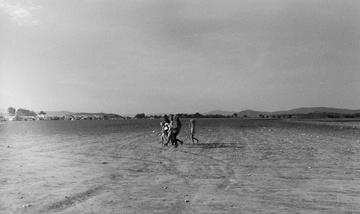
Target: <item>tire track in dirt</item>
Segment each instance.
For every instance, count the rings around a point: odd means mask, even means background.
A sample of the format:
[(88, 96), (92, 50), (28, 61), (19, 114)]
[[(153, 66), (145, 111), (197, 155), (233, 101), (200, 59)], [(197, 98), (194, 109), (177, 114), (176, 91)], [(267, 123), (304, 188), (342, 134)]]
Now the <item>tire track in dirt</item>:
[[(91, 183), (97, 183), (97, 185), (86, 190), (69, 196), (66, 196), (65, 199), (59, 200), (49, 204), (44, 206), (46, 207), (41, 209), (38, 211), (41, 213), (60, 212), (77, 205), (85, 202), (90, 199), (99, 195), (106, 190), (116, 194), (118, 193), (109, 186), (119, 177), (117, 173), (112, 173), (110, 174), (106, 173), (102, 176), (93, 178)], [(116, 158), (116, 159), (123, 158), (131, 160), (142, 161), (149, 161), (139, 158), (132, 158), (130, 154), (130, 156), (122, 156), (118, 155), (119, 153), (128, 152), (136, 150), (139, 146), (141, 140), (138, 139), (141, 137), (147, 137), (151, 134), (147, 134), (145, 135), (140, 133), (133, 135), (133, 134), (121, 139), (121, 144), (117, 145), (113, 150), (112, 155), (106, 150), (102, 151), (92, 154), (93, 160), (97, 158), (102, 159), (105, 157)], [(88, 153), (76, 153), (76, 155), (88, 155)], [(95, 163), (92, 161), (84, 162), (80, 161), (82, 163)], [(108, 142), (101, 142), (104, 143), (111, 143), (112, 141)], [(109, 162), (103, 162), (104, 164)]]
[(85, 191), (74, 194), (71, 196), (66, 196), (65, 199), (52, 203), (45, 208), (44, 210), (40, 210), (40, 213), (42, 213), (59, 212), (74, 206), (80, 203), (82, 203), (99, 194), (105, 189), (105, 186), (101, 185), (103, 186), (97, 186), (90, 188)]

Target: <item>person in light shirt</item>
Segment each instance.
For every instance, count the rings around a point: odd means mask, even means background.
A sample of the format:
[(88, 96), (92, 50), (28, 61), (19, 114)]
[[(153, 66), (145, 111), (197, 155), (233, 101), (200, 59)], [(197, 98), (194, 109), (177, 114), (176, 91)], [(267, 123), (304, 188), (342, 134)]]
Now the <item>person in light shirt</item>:
[(196, 143), (194, 142), (195, 140), (198, 144), (199, 140), (195, 137), (195, 119), (190, 119), (190, 131), (192, 143)]

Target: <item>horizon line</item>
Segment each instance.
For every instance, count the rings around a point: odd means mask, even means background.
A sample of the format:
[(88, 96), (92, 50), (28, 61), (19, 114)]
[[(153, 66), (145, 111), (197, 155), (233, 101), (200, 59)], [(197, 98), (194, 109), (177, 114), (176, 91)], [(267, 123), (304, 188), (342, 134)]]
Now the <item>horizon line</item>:
[(226, 110), (218, 109), (207, 111), (182, 112), (165, 112), (161, 113), (157, 112), (158, 113), (151, 112), (147, 112), (127, 113), (110, 112), (104, 111), (93, 111), (95, 112), (89, 111), (80, 111), (60, 110), (34, 110), (23, 107), (16, 108), (12, 106), (10, 106), (6, 108), (4, 108), (0, 107), (0, 113), (2, 109), (4, 111), (2, 112), (7, 112), (7, 108), (12, 107), (16, 109), (24, 109), (36, 112), (44, 111), (45, 112), (59, 112), (80, 113), (91, 113), (95, 114), (97, 113), (116, 114), (126, 116), (132, 116), (134, 115), (143, 113), (147, 115), (154, 115), (175, 114), (194, 114), (198, 113), (200, 114), (204, 114), (212, 112), (219, 111), (231, 113), (237, 113), (245, 111), (248, 111), (265, 112), (269, 113), (283, 111), (287, 111), (304, 108), (325, 108), (338, 109), (355, 111), (359, 110), (360, 112), (360, 108), (352, 108), (338, 107), (318, 106), (314, 106), (310, 107), (308, 106), (298, 107), (286, 109), (269, 111), (267, 110), (260, 110), (252, 109), (248, 108), (243, 110), (238, 111)]

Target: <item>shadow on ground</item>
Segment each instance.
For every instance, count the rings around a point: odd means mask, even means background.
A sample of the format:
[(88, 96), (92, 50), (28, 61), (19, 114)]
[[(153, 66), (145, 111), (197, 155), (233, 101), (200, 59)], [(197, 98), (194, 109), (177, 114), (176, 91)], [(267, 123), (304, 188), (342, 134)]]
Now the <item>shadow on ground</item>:
[(244, 146), (237, 143), (198, 143), (194, 144), (191, 144), (187, 145), (188, 147), (193, 148), (212, 149), (223, 148), (244, 148)]

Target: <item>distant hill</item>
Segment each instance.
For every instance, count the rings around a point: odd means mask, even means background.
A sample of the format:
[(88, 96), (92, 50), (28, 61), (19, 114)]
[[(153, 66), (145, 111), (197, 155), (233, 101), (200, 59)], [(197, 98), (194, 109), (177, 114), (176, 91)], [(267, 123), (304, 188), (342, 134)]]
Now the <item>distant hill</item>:
[(46, 116), (51, 117), (60, 117), (73, 115), (74, 116), (102, 116), (114, 118), (120, 117), (124, 117), (117, 114), (109, 113), (97, 113), (79, 112), (61, 111), (44, 111), (46, 112)]
[(321, 107), (300, 107), (302, 108), (289, 109), (291, 110), (275, 111), (271, 112), (265, 111), (258, 111), (252, 110), (250, 109), (238, 112), (234, 112), (218, 110), (210, 111), (203, 114), (206, 115), (220, 115), (229, 116), (235, 114), (233, 113), (237, 113), (238, 117), (259, 117), (259, 115), (298, 115), (302, 114), (319, 113), (323, 113), (344, 114), (358, 114), (360, 113), (360, 109), (356, 110), (348, 109), (337, 108)]
[(81, 112), (79, 113), (74, 113), (71, 115), (76, 116), (82, 116), (80, 115), (87, 116), (100, 116), (104, 117), (117, 118), (125, 118), (122, 116), (117, 114), (111, 113), (91, 113)]
[(230, 116), (234, 114), (236, 112), (227, 111), (217, 110), (213, 110), (215, 111), (210, 111), (202, 114), (207, 115), (219, 115)]
[(237, 113), (238, 117), (257, 117), (261, 114), (262, 114), (266, 115), (271, 113), (267, 112), (256, 111), (248, 109), (249, 110), (245, 110)]
[(351, 114), (360, 113), (360, 108), (359, 110), (343, 109), (338, 108), (320, 107), (304, 107), (300, 108), (297, 108), (285, 111), (280, 111), (272, 112), (272, 114), (277, 114), (275, 115), (282, 114), (301, 114), (318, 113), (330, 113), (347, 114)]
[(46, 115), (46, 116), (51, 117), (61, 117), (71, 115), (75, 113), (68, 111), (45, 111)]

